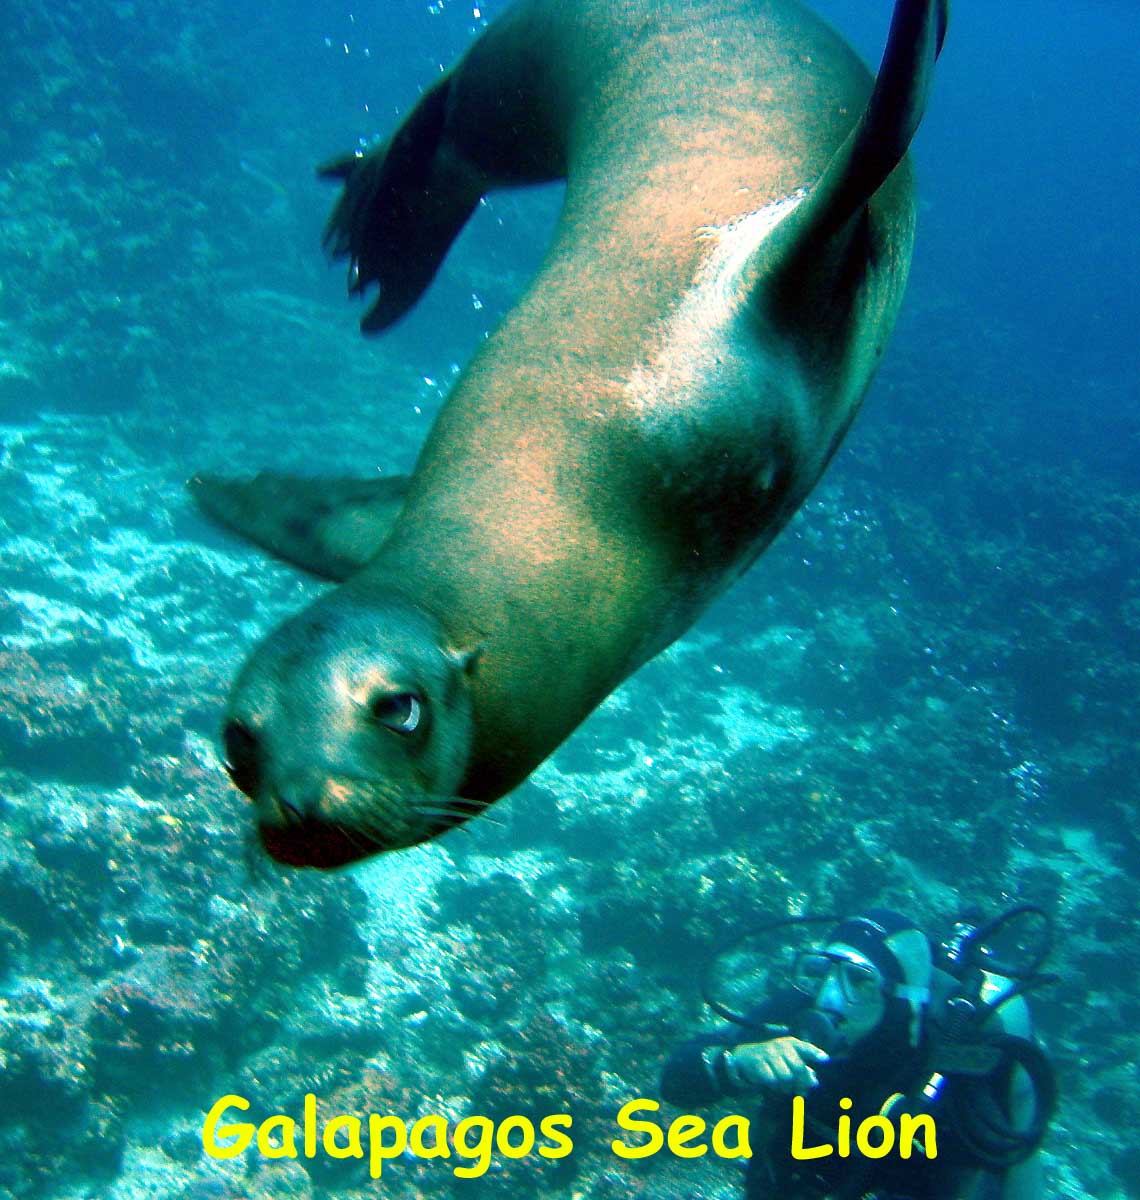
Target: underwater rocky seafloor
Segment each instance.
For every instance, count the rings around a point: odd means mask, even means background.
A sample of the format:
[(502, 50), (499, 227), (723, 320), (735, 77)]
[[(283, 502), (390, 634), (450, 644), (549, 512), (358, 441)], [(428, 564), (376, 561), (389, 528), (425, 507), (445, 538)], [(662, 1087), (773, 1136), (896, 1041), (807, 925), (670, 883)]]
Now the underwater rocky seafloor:
[[(695, 982), (709, 949), (767, 915), (847, 909), (872, 897), (908, 909), (942, 930), (961, 907), (1033, 900), (1055, 915), (1061, 935), (1052, 966), (1062, 977), (1034, 1005), (1061, 1080), (1062, 1104), (1045, 1149), (1055, 1196), (1131, 1196), (1139, 1090), (1133, 1022), (1140, 940), (1127, 913), (1137, 910), (1136, 839), (1126, 812), (1135, 753), (1112, 707), (1135, 679), (1136, 601), (1122, 607), (1108, 662), (1101, 586), (1080, 595), (1066, 552), (977, 542), (953, 546), (920, 509), (847, 498), (855, 481), (875, 483), (881, 432), (872, 431), (742, 588), (696, 631), (619, 691), (522, 791), (437, 845), (391, 857), (347, 876), (278, 872), (250, 846), (243, 801), (220, 772), (213, 737), (229, 674), (256, 633), (315, 590), (285, 569), (210, 534), (188, 510), (149, 417), (41, 415), (3, 429), (0, 720), (3, 842), (0, 846), (0, 1147), (0, 1196), (227, 1197), (332, 1195), (372, 1186), (360, 1161), (208, 1160), (199, 1141), (203, 1111), (228, 1091), (250, 1098), (253, 1118), (299, 1111), (306, 1090), (330, 1113), (574, 1114), (575, 1152), (564, 1160), (500, 1160), (482, 1179), (456, 1181), (447, 1162), (405, 1158), (384, 1169), (384, 1192), (407, 1197), (463, 1189), (501, 1196), (731, 1196), (733, 1168), (659, 1158), (625, 1164), (608, 1150), (615, 1110), (633, 1096), (653, 1096), (663, 1055), (703, 1019)], [(1111, 555), (1136, 558), (1137, 525), (1073, 488), (1040, 499), (1084, 529), (1112, 526)], [(1069, 597), (1011, 638), (1002, 616), (1033, 579)], [(1039, 656), (1048, 655), (1048, 713), (1032, 709)], [(979, 562), (1001, 563), (991, 593), (979, 592)]]
[[(1044, 1149), (1054, 1197), (1140, 1196), (1137, 934), (1136, 743), (1128, 712), (1140, 688), (1140, 503), (1124, 476), (1042, 459), (1033, 396), (1066, 391), (1094, 427), (1096, 383), (997, 371), (1010, 358), (1000, 330), (957, 332), (934, 296), (908, 297), (911, 327), (944, 332), (894, 348), (866, 413), (819, 492), (754, 572), (692, 635), (630, 682), (517, 795), (441, 843), (334, 877), (271, 870), (249, 844), (246, 808), (217, 763), (216, 724), (231, 672), (260, 633), (315, 588), (207, 529), (190, 511), (180, 483), (193, 469), (406, 470), (451, 372), (451, 323), (429, 377), (391, 342), (361, 347), (321, 277), (314, 222), (291, 174), (338, 146), (344, 128), (270, 16), (250, 20), (235, 41), (221, 4), (88, 7), (21, 5), (0, 53), (0, 202), (0, 821), (0, 1197), (210, 1200), (353, 1195), (374, 1187), (360, 1162), (209, 1161), (199, 1144), (203, 1111), (227, 1091), (250, 1098), (255, 1119), (319, 1094), (323, 1112), (574, 1113), (575, 1152), (563, 1161), (502, 1161), (482, 1179), (457, 1181), (447, 1163), (404, 1159), (385, 1168), (383, 1190), (396, 1197), (460, 1193), (672, 1200), (738, 1194), (732, 1166), (665, 1158), (623, 1164), (608, 1149), (614, 1111), (631, 1096), (652, 1096), (667, 1049), (705, 1019), (695, 982), (710, 947), (772, 914), (841, 910), (871, 898), (911, 910), (940, 931), (962, 907), (1034, 900), (1058, 920), (1057, 982), (1034, 1005), (1060, 1077), (1062, 1103)], [(436, 313), (499, 307), (519, 280), (501, 260), (469, 252), (445, 267)], [(525, 225), (525, 208), (496, 198), (494, 209)]]

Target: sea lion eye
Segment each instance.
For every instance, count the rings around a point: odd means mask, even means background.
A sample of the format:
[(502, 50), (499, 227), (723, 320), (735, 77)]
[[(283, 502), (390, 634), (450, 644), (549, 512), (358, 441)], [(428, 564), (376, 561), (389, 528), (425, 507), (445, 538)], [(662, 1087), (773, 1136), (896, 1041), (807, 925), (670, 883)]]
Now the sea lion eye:
[(239, 720), (227, 723), (223, 731), (223, 740), (225, 753), (224, 768), (236, 787), (248, 796), (254, 797), (258, 789), (261, 775), (259, 742), (253, 732)]
[(370, 703), (370, 711), (374, 719), (389, 729), (402, 734), (409, 734), (419, 729), (424, 714), (422, 701), (413, 693), (398, 693), (378, 696)]

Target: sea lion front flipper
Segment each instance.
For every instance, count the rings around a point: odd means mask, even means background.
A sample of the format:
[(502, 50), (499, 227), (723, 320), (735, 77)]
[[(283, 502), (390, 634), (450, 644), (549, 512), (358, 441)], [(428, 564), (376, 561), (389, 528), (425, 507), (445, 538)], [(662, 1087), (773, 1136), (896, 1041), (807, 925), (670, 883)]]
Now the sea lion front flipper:
[(451, 79), (447, 74), (425, 94), (388, 142), (363, 154), (350, 154), (319, 167), (321, 178), (343, 181), (344, 187), (324, 230), (323, 245), (332, 257), (349, 259), (348, 292), (360, 296), (373, 284), (379, 285), (379, 295), (361, 320), (361, 331), (374, 334), (392, 325), (413, 307), (434, 277), (448, 249), (476, 207), (483, 189), (475, 173), (463, 167), (460, 157), (447, 148), (445, 135)]
[(377, 553), (400, 510), (410, 481), (406, 475), (363, 480), (350, 478), (306, 478), (266, 472), (245, 480), (212, 475), (197, 475), (188, 482), (188, 489), (201, 510), (214, 521), (284, 560), (322, 578), (340, 582), (357, 572)]
[(778, 289), (794, 292), (812, 278), (814, 265), (828, 258), (838, 236), (851, 225), (905, 155), (926, 108), (936, 60), (942, 48), (949, 18), (949, 0), (897, 0), (884, 54), (869, 101), (861, 117), (789, 224), (794, 240), (774, 281)]

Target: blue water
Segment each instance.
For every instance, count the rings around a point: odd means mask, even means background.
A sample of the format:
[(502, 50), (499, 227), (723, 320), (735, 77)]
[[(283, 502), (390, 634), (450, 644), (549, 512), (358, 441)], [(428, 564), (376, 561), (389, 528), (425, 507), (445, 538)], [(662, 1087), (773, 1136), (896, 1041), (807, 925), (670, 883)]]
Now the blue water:
[[(1140, 894), (1134, 705), (1140, 686), (1140, 237), (1140, 78), (1135, 5), (957, 1), (929, 109), (914, 146), (921, 198), (916, 252), (902, 316), (868, 403), (819, 489), (754, 572), (679, 645), (632, 680), (512, 800), (437, 845), (339, 876), (278, 875), (249, 849), (246, 807), (222, 776), (214, 743), (228, 680), (263, 631), (318, 589), (209, 528), (190, 510), (181, 482), (198, 469), (358, 474), (408, 469), (452, 379), (535, 271), (558, 210), (559, 186), (488, 198), (420, 305), (390, 334), (366, 342), (318, 243), (333, 190), (315, 178), (316, 163), (383, 136), (502, 6), (384, 0), (375, 4), (158, 3), (24, 5), (11, 13), (0, 57), (0, 813), (0, 1054), (9, 1067), (0, 1114), (0, 1195), (61, 1197), (89, 1185), (114, 1198), (339, 1193), (364, 1181), (355, 1162), (344, 1168), (209, 1162), (200, 1152), (201, 1114), (227, 1090), (294, 1113), (305, 1089), (341, 1111), (474, 1113), (567, 1104), (581, 1126), (579, 1149), (557, 1170), (527, 1161), (463, 1186), (440, 1164), (394, 1163), (384, 1187), (401, 1197), (476, 1187), (495, 1195), (724, 1196), (738, 1194), (734, 1171), (717, 1163), (620, 1165), (605, 1149), (613, 1109), (630, 1095), (652, 1095), (668, 1049), (705, 1019), (694, 982), (709, 947), (767, 914), (849, 908), (872, 899), (907, 908), (939, 935), (961, 907), (1033, 900), (1057, 921), (1059, 983), (1033, 1002), (1061, 1082), (1062, 1105), (1044, 1151), (1052, 1196), (1138, 1196), (1135, 1012), (1140, 944), (1131, 917)], [(887, 29), (886, 2), (821, 0), (818, 6), (874, 64)]]

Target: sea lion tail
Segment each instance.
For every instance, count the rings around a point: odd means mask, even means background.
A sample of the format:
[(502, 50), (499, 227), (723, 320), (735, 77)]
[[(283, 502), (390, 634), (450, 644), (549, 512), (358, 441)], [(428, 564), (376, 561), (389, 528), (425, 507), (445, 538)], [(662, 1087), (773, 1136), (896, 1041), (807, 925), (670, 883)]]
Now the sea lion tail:
[(348, 292), (360, 296), (373, 284), (379, 285), (379, 296), (361, 319), (361, 331), (374, 334), (391, 326), (413, 307), (434, 277), (448, 249), (476, 207), (483, 189), (481, 181), (447, 148), (446, 129), (451, 77), (447, 74), (423, 96), (389, 141), (367, 152), (344, 155), (318, 168), (319, 177), (343, 183), (343, 190), (326, 224), (322, 244), (334, 259), (349, 259)]
[(819, 261), (825, 248), (856, 218), (904, 157), (923, 116), (932, 85), (934, 65), (942, 49), (949, 21), (949, 0), (896, 0), (887, 43), (869, 102), (857, 124), (833, 158), (796, 218), (796, 248), (784, 263), (783, 278), (789, 282), (802, 272), (804, 262)]
[(321, 578), (341, 582), (361, 569), (378, 551), (402, 507), (409, 483), (408, 476), (393, 476), (362, 480), (350, 478), (304, 478), (265, 471), (253, 478), (237, 479), (205, 474), (193, 477), (186, 486), (201, 510), (214, 521), (287, 562)]

